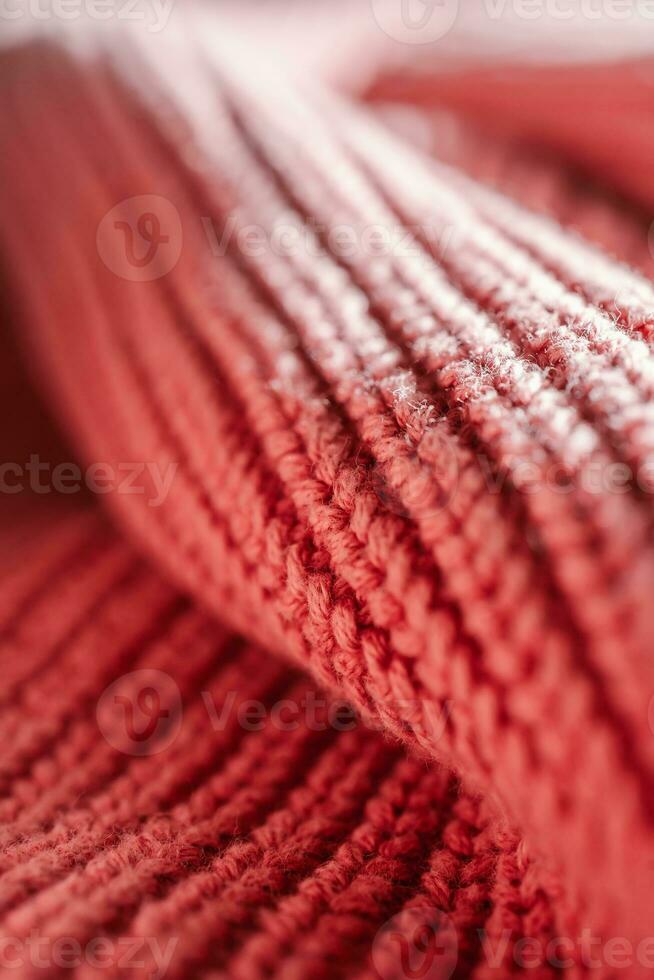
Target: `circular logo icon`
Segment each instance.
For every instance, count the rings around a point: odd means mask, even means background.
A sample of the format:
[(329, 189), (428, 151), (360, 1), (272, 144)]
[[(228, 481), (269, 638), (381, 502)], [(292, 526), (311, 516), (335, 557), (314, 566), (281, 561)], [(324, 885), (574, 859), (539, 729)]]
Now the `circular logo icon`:
[(96, 243), (100, 257), (109, 270), (122, 279), (137, 282), (151, 281), (162, 277), (173, 269), (180, 257), (182, 245), (182, 227), (179, 213), (174, 205), (162, 196), (149, 194), (126, 198), (106, 213), (98, 225)]
[(459, 0), (371, 0), (374, 19), (383, 32), (392, 39), (405, 44), (425, 44), (432, 43), (444, 37), (452, 28), (456, 21), (459, 9)]
[(373, 940), (372, 955), (373, 964), (381, 980), (449, 980), (455, 969), (458, 957), (458, 947), (456, 929), (447, 914), (433, 907), (404, 909), (381, 927)]
[(157, 669), (141, 669), (121, 676), (107, 687), (99, 699), (96, 712), (97, 723), (107, 742), (118, 751), (132, 756), (148, 756), (161, 752), (173, 742), (180, 730), (182, 719), (182, 702), (179, 687), (170, 675)]

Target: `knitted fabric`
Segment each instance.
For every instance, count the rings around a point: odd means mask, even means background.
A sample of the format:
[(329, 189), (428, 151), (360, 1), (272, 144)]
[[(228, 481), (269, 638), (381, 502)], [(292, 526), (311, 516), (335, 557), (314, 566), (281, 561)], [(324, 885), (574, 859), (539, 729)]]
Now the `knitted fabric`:
[[(44, 975), (25, 953), (29, 939), (113, 940), (111, 965), (99, 967), (87, 954), (75, 974), (151, 974), (168, 939), (174, 940), (165, 976), (410, 976), (384, 930), (414, 908), (440, 940), (440, 976), (616, 975), (613, 959), (588, 960), (588, 935), (641, 948), (652, 936), (654, 735), (650, 732), (654, 569), (652, 483), (654, 360), (650, 343), (654, 286), (642, 275), (561, 227), (575, 224), (569, 176), (558, 171), (546, 218), (472, 178), (473, 162), (430, 160), (317, 79), (290, 84), (224, 45), (107, 43), (88, 37), (83, 45), (41, 42), (3, 54), (2, 261), (25, 353), (50, 404), (86, 462), (132, 468), (131, 491), (106, 495), (116, 531), (97, 514), (75, 514), (30, 532), (32, 513), (3, 531), (9, 562), (0, 591), (5, 631), (1, 777), (5, 793), (0, 899), (4, 934), (21, 957), (21, 976)], [(130, 280), (124, 254), (106, 249), (105, 216), (136, 228), (143, 195), (178, 254), (147, 281)], [(133, 708), (144, 691), (139, 671), (154, 671), (147, 688), (168, 720), (145, 756), (135, 756), (104, 693)], [(304, 704), (323, 691), (354, 706), (357, 720), (347, 726), (275, 723), (275, 706)], [(647, 271), (641, 220), (607, 199), (603, 245)], [(263, 726), (250, 732), (237, 706), (262, 703)], [(138, 941), (140, 967), (116, 962), (128, 938)], [(618, 975), (649, 975), (644, 952)], [(153, 479), (152, 464), (174, 475), (164, 495)], [(71, 974), (49, 957), (51, 975)], [(228, 705), (226, 725), (209, 724)]]
[[(410, 758), (362, 724), (328, 725), (326, 702), (306, 679), (225, 630), (174, 592), (97, 518), (90, 514), (61, 519), (36, 539), (25, 526), (20, 537), (21, 567), (2, 578), (3, 654), (9, 665), (3, 677), (2, 840), (0, 903), (3, 919), (3, 962), (21, 976), (70, 976), (69, 962), (78, 976), (194, 976), (214, 969), (228, 977), (378, 975), (370, 959), (377, 931), (395, 915), (426, 908), (424, 923), (439, 926), (433, 910), (447, 909), (448, 928), (456, 931), (459, 969), (484, 975), (480, 930), (499, 970), (511, 968), (514, 942), (531, 935), (544, 947), (555, 935), (553, 913), (513, 835), (444, 769)], [(119, 680), (121, 697), (133, 697), (145, 677), (160, 677), (158, 711), (170, 710), (169, 727), (159, 727), (144, 756), (135, 755), (118, 715), (96, 716), (98, 695)], [(315, 696), (315, 715), (300, 715), (297, 725), (274, 718), (274, 704), (300, 705)], [(383, 975), (396, 976), (394, 950), (376, 940), (375, 960)], [(254, 701), (264, 708), (249, 728), (241, 723)], [(3, 533), (4, 553), (12, 557), (16, 527)], [(176, 716), (175, 697), (183, 701), (183, 716)], [(96, 949), (98, 935), (112, 943)], [(62, 937), (70, 946), (57, 956)]]
[(376, 108), (379, 119), (406, 140), (421, 150), (510, 196), (531, 210), (550, 218), (599, 247), (620, 262), (627, 263), (651, 279), (654, 272), (654, 259), (649, 243), (649, 212), (627, 196), (610, 193), (585, 171), (572, 165), (562, 166), (560, 160), (543, 146), (529, 146), (514, 138), (502, 137), (452, 112), (440, 109), (426, 111), (389, 102)]

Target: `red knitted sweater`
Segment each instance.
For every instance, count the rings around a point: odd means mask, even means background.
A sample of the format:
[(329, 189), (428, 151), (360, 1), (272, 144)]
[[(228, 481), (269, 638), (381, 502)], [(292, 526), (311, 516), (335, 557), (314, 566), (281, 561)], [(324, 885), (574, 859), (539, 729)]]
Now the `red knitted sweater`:
[[(625, 125), (652, 103), (642, 65), (526, 68), (523, 75), (411, 72), (384, 47), (370, 51), (364, 82), (336, 64), (298, 57), (295, 73), (265, 64), (266, 30), (234, 32), (232, 19), (186, 20), (187, 31), (150, 38), (139, 30), (58, 32), (0, 52), (2, 160), (0, 245), (9, 323), (32, 378), (16, 385), (16, 364), (6, 363), (0, 577), (0, 966), (20, 977), (647, 977), (654, 969), (654, 321), (647, 215), (653, 147), (644, 133), (608, 158), (601, 133), (575, 111), (558, 120), (554, 92), (589, 79), (611, 90), (604, 107)], [(75, 449), (43, 448), (43, 415), (30, 425), (37, 391)], [(500, 79), (521, 77), (532, 116), (515, 112)], [(54, 507), (52, 497), (74, 493), (75, 476), (93, 494)], [(438, 112), (387, 104), (399, 99), (444, 106)]]

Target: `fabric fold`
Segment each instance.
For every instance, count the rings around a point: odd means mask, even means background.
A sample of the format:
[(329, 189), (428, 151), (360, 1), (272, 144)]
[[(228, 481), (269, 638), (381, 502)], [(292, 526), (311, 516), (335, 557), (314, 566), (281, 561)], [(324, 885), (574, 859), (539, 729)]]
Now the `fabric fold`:
[[(618, 232), (614, 257), (465, 172), (454, 152), (448, 164), (418, 151), (381, 123), (376, 111), (330, 90), (319, 78), (285, 80), (242, 46), (191, 32), (166, 46), (140, 37), (43, 40), (3, 53), (2, 251), (26, 357), (84, 464), (126, 476), (104, 499), (121, 533), (81, 576), (85, 589), (110, 589), (77, 628), (81, 638), (10, 661), (17, 689), (34, 673), (34, 706), (59, 670), (76, 678), (38, 717), (7, 705), (3, 777), (24, 788), (7, 801), (9, 935), (23, 937), (36, 924), (87, 943), (99, 925), (160, 938), (177, 929), (170, 976), (221, 968), (226, 977), (302, 976), (308, 959), (318, 975), (354, 975), (385, 955), (383, 923), (408, 909), (437, 908), (441, 936), (457, 939), (459, 975), (485, 977), (528, 969), (514, 958), (518, 938), (622, 937), (636, 950), (651, 937), (654, 741), (651, 728), (654, 555), (652, 502), (654, 285), (621, 260), (627, 251)], [(91, 701), (142, 660), (188, 693), (193, 718), (158, 784), (154, 758), (124, 764), (110, 734), (85, 764)], [(199, 727), (204, 682), (222, 699), (297, 700), (317, 685), (354, 706), (358, 720), (347, 734), (263, 730), (238, 753)], [(587, 152), (572, 112), (563, 120), (537, 75), (526, 74), (531, 112), (548, 144), (647, 204), (647, 181), (626, 150), (618, 160)], [(61, 732), (68, 775), (34, 787), (35, 771)], [(470, 104), (492, 115), (502, 138), (502, 104), (481, 76), (470, 75)], [(570, 964), (535, 963), (542, 976), (589, 971), (583, 941), (572, 948)], [(465, 117), (468, 88), (438, 84), (439, 100)], [(418, 91), (381, 81), (368, 96), (425, 102)], [(510, 938), (495, 966), (483, 941), (505, 929)], [(628, 81), (617, 65), (605, 77), (620, 107)], [(220, 752), (225, 773), (199, 785)], [(512, 137), (530, 136), (511, 108)], [(647, 975), (640, 959), (627, 975)]]

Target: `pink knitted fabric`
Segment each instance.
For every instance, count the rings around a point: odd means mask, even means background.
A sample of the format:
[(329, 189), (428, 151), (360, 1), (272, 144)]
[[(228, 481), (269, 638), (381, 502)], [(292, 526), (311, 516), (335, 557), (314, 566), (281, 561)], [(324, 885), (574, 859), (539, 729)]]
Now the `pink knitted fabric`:
[[(109, 517), (74, 506), (65, 517), (31, 500), (1, 528), (8, 560), (0, 587), (5, 714), (0, 723), (3, 837), (0, 895), (5, 957), (25, 976), (42, 976), (30, 936), (44, 940), (49, 975), (159, 975), (166, 948), (165, 976), (335, 977), (647, 976), (654, 966), (651, 893), (654, 865), (653, 508), (654, 287), (649, 280), (644, 179), (626, 154), (610, 164), (572, 113), (556, 130), (552, 101), (532, 99), (544, 142), (632, 199), (629, 205), (597, 187), (577, 193), (574, 173), (506, 139), (502, 99), (492, 102), (495, 139), (463, 122), (437, 160), (445, 119), (421, 115), (422, 151), (411, 146), (400, 116), (338, 95), (316, 73), (287, 81), (241, 42), (191, 30), (166, 46), (136, 33), (42, 39), (2, 53), (2, 255), (12, 322), (39, 388), (85, 465), (130, 473), (129, 485), (103, 495)], [(379, 63), (366, 95), (416, 98), (415, 78)], [(450, 107), (491, 105), (486, 81), (472, 73)], [(128, 721), (138, 709), (153, 721), (144, 753)], [(61, 964), (51, 951), (58, 940), (74, 941), (78, 960)], [(238, 706), (255, 702), (264, 710), (254, 730)], [(118, 962), (128, 938), (139, 951), (141, 965)], [(103, 966), (87, 950), (100, 937), (111, 952)], [(328, 722), (318, 726), (305, 709), (315, 696)]]

